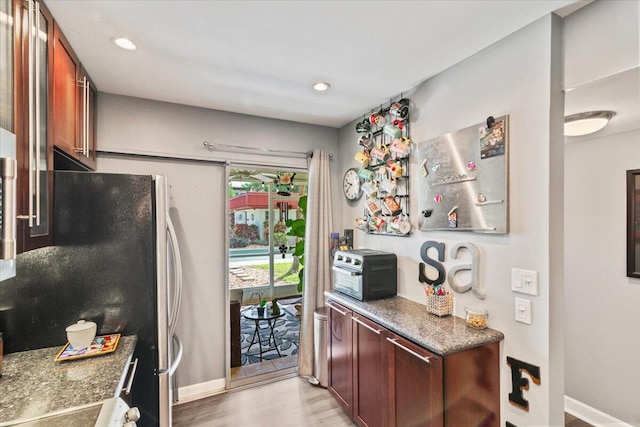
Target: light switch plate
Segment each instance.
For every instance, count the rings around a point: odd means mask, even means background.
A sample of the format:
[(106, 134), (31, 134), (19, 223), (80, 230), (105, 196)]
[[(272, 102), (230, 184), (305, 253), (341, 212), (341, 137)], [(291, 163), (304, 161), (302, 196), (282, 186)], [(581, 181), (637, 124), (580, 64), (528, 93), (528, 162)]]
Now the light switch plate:
[(531, 324), (532, 322), (531, 301), (526, 299), (520, 298), (515, 298), (515, 320), (522, 323)]
[(536, 271), (525, 270), (516, 268), (512, 268), (511, 281), (512, 281), (511, 285), (512, 291), (536, 296), (538, 295), (538, 272)]

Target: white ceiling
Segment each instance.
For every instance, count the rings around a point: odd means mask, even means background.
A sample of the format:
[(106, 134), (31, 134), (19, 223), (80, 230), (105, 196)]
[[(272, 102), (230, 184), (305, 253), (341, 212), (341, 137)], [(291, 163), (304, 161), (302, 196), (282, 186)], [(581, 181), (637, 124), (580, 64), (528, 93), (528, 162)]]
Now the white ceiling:
[[(574, 0), (448, 1), (251, 1), (160, 0), (104, 1), (81, 0), (44, 0), (100, 91), (266, 117), (336, 127), (340, 127), (359, 116), (543, 16), (565, 6), (573, 7), (585, 4)], [(133, 52), (121, 50), (110, 41), (113, 37), (131, 38), (140, 48)], [(319, 80), (331, 82), (332, 88), (324, 93), (315, 93), (310, 85)]]

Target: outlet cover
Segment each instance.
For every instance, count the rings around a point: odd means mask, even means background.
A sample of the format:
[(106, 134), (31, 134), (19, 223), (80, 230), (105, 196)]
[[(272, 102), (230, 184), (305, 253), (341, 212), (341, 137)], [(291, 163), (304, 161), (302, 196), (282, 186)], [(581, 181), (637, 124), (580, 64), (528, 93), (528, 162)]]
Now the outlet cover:
[(536, 296), (538, 295), (538, 272), (536, 271), (525, 270), (516, 268), (512, 268), (512, 272), (511, 277), (512, 282), (511, 285), (512, 291)]
[(522, 323), (531, 324), (532, 322), (531, 301), (526, 299), (520, 298), (515, 298), (515, 320)]

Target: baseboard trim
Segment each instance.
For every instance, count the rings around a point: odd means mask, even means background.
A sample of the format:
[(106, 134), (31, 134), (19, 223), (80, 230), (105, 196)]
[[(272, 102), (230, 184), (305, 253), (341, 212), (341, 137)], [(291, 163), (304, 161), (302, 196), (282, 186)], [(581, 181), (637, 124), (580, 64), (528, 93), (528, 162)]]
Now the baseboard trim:
[(178, 396), (179, 400), (175, 403), (177, 405), (212, 396), (225, 392), (226, 384), (225, 378), (222, 378), (206, 382), (178, 388)]
[(589, 406), (577, 400), (565, 395), (564, 400), (564, 407), (566, 412), (596, 427), (633, 427), (633, 426), (607, 414), (595, 408)]

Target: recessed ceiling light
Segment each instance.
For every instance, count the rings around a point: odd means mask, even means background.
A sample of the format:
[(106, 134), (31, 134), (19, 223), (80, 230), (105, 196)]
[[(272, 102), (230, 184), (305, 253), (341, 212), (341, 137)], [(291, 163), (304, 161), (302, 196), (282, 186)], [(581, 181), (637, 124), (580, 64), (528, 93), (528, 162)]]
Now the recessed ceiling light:
[(564, 136), (581, 136), (597, 132), (606, 126), (609, 121), (616, 113), (612, 111), (594, 111), (570, 115), (565, 117), (564, 130)]
[(316, 82), (315, 84), (314, 82), (313, 89), (316, 91), (320, 92), (325, 91), (329, 89), (331, 85), (329, 83), (325, 82)]
[(137, 46), (130, 40), (126, 38), (115, 38), (111, 40), (119, 47), (126, 50), (136, 50)]

